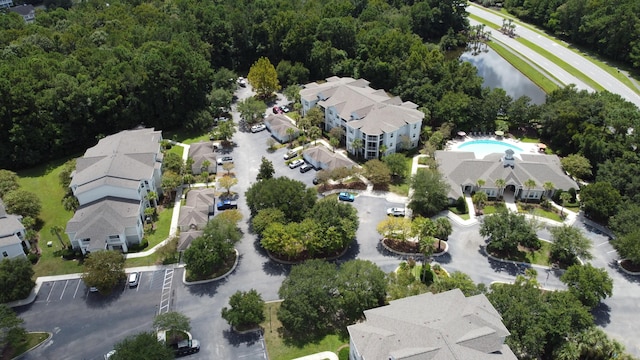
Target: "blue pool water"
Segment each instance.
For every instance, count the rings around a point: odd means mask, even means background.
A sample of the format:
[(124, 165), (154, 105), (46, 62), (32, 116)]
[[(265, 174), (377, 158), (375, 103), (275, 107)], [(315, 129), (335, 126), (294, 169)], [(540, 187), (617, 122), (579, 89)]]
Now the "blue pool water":
[(477, 158), (481, 158), (488, 154), (493, 153), (503, 153), (507, 149), (512, 149), (516, 154), (524, 152), (524, 150), (512, 144), (505, 142), (496, 140), (486, 139), (479, 140), (474, 140), (465, 142), (457, 146), (456, 151), (465, 151), (474, 152)]

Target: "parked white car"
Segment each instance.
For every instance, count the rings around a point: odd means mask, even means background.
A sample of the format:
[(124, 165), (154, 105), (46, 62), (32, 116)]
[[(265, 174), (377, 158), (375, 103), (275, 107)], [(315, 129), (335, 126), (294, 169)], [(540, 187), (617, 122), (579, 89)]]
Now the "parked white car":
[(405, 209), (403, 208), (394, 207), (392, 208), (388, 208), (387, 211), (387, 215), (389, 216), (404, 217), (405, 215)]
[(218, 165), (222, 165), (225, 163), (233, 163), (233, 158), (230, 156), (222, 156), (217, 159), (217, 163)]
[(262, 131), (266, 129), (266, 125), (264, 124), (258, 124), (251, 127), (251, 131), (252, 133), (256, 133)]
[(292, 170), (293, 169), (303, 165), (305, 162), (305, 161), (301, 159), (297, 159), (293, 161), (289, 164), (289, 166)]

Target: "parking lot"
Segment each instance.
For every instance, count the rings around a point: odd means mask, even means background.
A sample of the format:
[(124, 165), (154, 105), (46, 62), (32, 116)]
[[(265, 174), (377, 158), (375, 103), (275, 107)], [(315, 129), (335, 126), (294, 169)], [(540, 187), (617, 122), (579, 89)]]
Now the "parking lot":
[(130, 289), (125, 280), (107, 296), (96, 292), (90, 292), (81, 279), (73, 279), (47, 282), (43, 283), (34, 303), (16, 309), (25, 322), (25, 327), (31, 331), (44, 331), (52, 333), (54, 337), (38, 348), (26, 354), (22, 359), (103, 359), (103, 355), (114, 347), (113, 345), (127, 337), (143, 331), (152, 331), (152, 322), (159, 309), (168, 270), (141, 272), (138, 286)]

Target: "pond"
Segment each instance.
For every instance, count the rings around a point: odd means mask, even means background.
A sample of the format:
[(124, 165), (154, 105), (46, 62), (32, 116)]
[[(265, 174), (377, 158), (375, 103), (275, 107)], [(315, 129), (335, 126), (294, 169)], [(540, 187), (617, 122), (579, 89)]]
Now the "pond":
[(489, 48), (487, 52), (481, 52), (477, 55), (473, 56), (470, 51), (463, 53), (460, 57), (461, 60), (471, 63), (478, 69), (478, 75), (484, 78), (483, 86), (493, 88), (501, 88), (505, 90), (508, 95), (515, 99), (526, 94), (535, 104), (541, 104), (545, 102), (545, 94), (541, 89), (503, 58)]

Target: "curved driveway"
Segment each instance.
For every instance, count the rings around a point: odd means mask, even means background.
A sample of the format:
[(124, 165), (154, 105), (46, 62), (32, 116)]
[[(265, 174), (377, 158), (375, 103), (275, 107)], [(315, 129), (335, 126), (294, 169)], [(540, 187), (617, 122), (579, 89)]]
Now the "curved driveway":
[[(610, 92), (618, 94), (628, 101), (640, 107), (640, 96), (620, 81), (592, 62), (588, 59), (529, 28), (525, 26), (518, 26), (516, 30), (517, 35), (548, 51), (561, 59), (599, 84)], [(501, 26), (504, 17), (472, 4), (465, 9), (470, 13), (496, 25)], [(537, 53), (529, 48), (525, 53), (514, 47), (514, 49), (541, 66), (544, 66), (546, 70), (550, 72), (560, 80), (566, 84), (575, 83), (579, 89), (587, 89), (592, 90), (588, 87), (581, 87), (585, 83), (574, 81), (567, 82), (561, 78), (562, 74), (560, 72), (556, 73), (557, 69), (548, 68), (535, 57), (530, 57), (531, 53)], [(510, 39), (495, 30), (491, 35), (496, 38), (498, 33), (506, 38)], [(512, 43), (519, 43), (513, 39), (509, 42), (504, 42), (511, 47)], [(469, 22), (473, 23), (472, 18)], [(501, 38), (497, 38), (502, 42)]]

